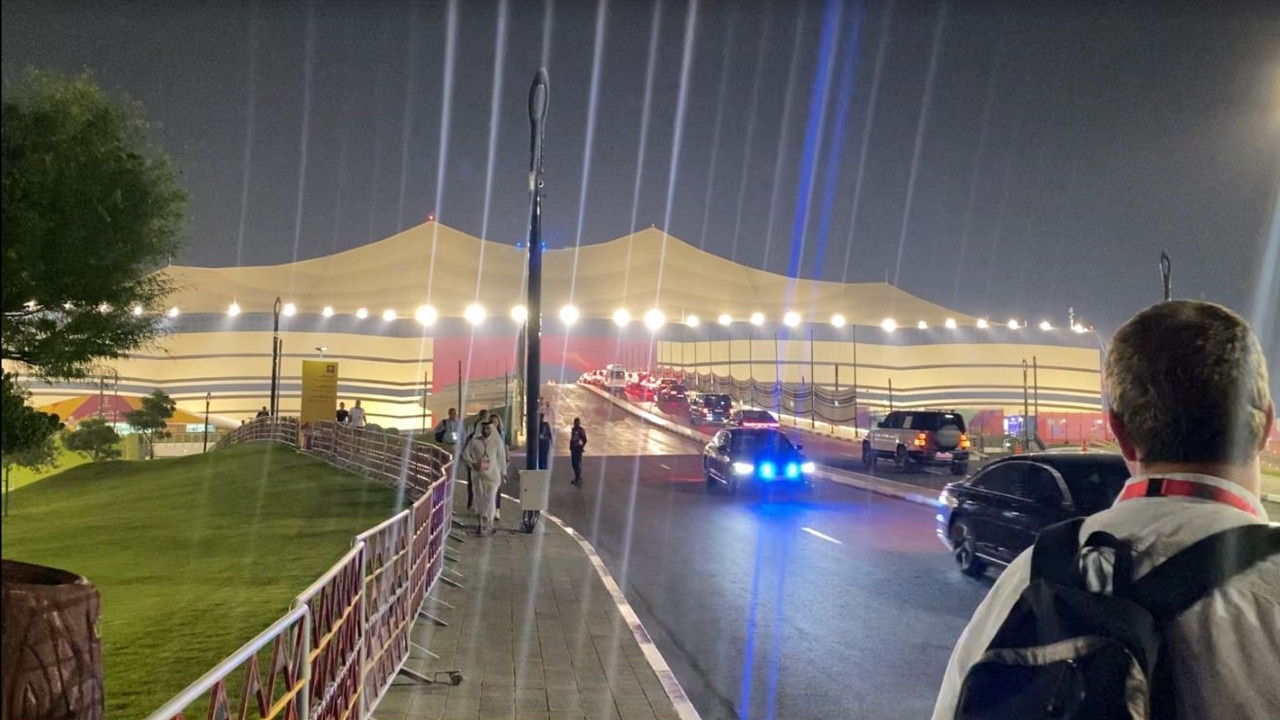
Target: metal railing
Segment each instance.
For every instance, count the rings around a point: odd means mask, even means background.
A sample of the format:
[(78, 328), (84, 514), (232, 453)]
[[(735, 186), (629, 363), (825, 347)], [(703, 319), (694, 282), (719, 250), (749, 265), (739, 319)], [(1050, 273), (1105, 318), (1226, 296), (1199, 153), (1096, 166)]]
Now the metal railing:
[[(295, 418), (261, 418), (243, 425), (218, 441), (217, 449), (240, 443), (273, 442), (289, 445), (403, 491), (412, 505), (355, 537), (350, 550), (296, 598), (285, 615), (150, 715), (146, 720), (176, 720), (199, 717), (231, 720), (366, 720), (399, 673), (422, 681), (427, 679), (403, 668), (414, 646), (409, 633), (428, 596), (443, 574), (444, 542), (451, 525), (450, 454), (435, 446), (372, 429), (353, 428), (326, 422), (301, 427)], [(461, 675), (448, 673), (455, 685)]]

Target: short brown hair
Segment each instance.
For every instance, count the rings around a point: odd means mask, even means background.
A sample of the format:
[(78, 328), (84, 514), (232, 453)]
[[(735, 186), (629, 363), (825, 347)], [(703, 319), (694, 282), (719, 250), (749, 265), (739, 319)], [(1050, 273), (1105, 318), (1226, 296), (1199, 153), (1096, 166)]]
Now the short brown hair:
[(1115, 334), (1108, 349), (1104, 378), (1111, 409), (1144, 463), (1165, 462), (1194, 463), (1245, 462), (1253, 457), (1265, 431), (1266, 415), (1270, 403), (1267, 366), (1259, 341), (1244, 318), (1221, 305), (1198, 301), (1170, 301), (1148, 308), (1130, 319)]

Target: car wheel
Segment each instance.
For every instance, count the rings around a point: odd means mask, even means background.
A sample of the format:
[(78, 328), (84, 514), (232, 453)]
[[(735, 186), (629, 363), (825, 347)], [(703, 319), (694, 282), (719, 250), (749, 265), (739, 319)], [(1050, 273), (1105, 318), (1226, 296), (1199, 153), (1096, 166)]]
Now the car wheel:
[(899, 446), (896, 451), (894, 457), (894, 468), (897, 473), (907, 473), (909, 466), (909, 458), (905, 447)]
[(951, 468), (951, 474), (955, 476), (962, 476), (968, 473), (968, 462), (962, 463), (952, 463)]
[(864, 469), (868, 471), (874, 470), (876, 463), (876, 456), (871, 447), (870, 443), (864, 441), (862, 445), (862, 464)]
[(962, 573), (972, 577), (978, 577), (984, 574), (986, 569), (986, 563), (979, 558), (976, 551), (976, 541), (972, 531), (967, 522), (961, 520), (954, 523), (952, 529), (952, 547), (953, 557)]

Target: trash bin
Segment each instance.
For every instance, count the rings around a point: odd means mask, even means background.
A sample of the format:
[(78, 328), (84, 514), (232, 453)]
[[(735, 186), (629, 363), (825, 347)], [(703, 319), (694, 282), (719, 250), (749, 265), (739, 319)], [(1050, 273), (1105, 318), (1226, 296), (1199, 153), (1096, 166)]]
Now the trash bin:
[(2, 563), (2, 586), (0, 590), (2, 649), (0, 666), (0, 720), (26, 720), (36, 718), (52, 720), (101, 720), (104, 716), (104, 698), (100, 643), (98, 632), (100, 601), (98, 592), (88, 580), (67, 571), (5, 559)]

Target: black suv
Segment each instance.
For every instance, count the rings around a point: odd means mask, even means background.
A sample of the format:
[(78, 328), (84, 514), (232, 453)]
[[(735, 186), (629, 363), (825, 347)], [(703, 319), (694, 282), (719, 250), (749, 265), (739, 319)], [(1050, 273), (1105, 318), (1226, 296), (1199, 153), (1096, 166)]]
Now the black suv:
[(939, 537), (953, 555), (961, 570), (970, 575), (981, 575), (989, 563), (1004, 566), (1033, 544), (1040, 531), (1047, 526), (1076, 517), (1090, 515), (1111, 506), (1129, 476), (1128, 468), (1120, 454), (1051, 451), (1016, 455), (993, 462), (969, 478), (949, 484), (942, 492), (936, 530)]
[(691, 424), (695, 426), (705, 423), (722, 423), (727, 421), (733, 408), (732, 398), (726, 394), (713, 394), (691, 393), (689, 397), (689, 411)]

